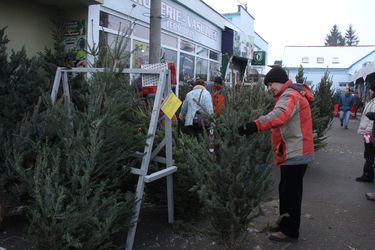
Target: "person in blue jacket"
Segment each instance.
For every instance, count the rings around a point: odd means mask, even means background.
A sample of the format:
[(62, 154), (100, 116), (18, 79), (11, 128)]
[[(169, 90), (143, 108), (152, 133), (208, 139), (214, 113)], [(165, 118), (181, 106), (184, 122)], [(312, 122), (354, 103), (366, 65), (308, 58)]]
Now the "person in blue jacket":
[(354, 103), (354, 98), (352, 94), (350, 93), (350, 89), (348, 88), (346, 88), (343, 94), (340, 95), (339, 100), (339, 109), (340, 117), (341, 127), (345, 127), (343, 128), (348, 129), (349, 122), (351, 110), (351, 108)]

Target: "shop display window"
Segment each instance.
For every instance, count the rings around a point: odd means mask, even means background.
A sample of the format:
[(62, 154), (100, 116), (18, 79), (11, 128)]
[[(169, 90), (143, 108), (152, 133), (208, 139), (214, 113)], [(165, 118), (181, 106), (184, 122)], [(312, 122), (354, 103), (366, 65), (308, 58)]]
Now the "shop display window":
[(197, 50), (196, 54), (202, 57), (203, 57), (207, 58), (208, 56), (208, 49), (205, 48), (200, 46), (197, 46)]
[(181, 39), (180, 48), (181, 50), (191, 53), (195, 53), (195, 45), (192, 43), (182, 40)]
[[(127, 68), (131, 65), (129, 65), (130, 57), (130, 40), (129, 38), (110, 33), (106, 32), (100, 31), (99, 35), (100, 37), (100, 43), (99, 45), (102, 51), (102, 52), (106, 53), (106, 51), (110, 49), (112, 50), (116, 48), (117, 48), (117, 51), (121, 51), (122, 53), (120, 56), (120, 62), (124, 64), (121, 66), (123, 66)], [(113, 54), (117, 52), (111, 51), (112, 55)]]
[(136, 24), (134, 28), (133, 33), (134, 36), (148, 40), (149, 40), (149, 30), (148, 28), (138, 24)]
[(171, 50), (172, 49), (162, 48), (162, 61), (169, 62), (173, 62), (176, 66), (177, 64), (177, 51)]
[(220, 63), (216, 63), (211, 61), (210, 63), (209, 72), (210, 77), (210, 81), (214, 81), (214, 79), (216, 76), (220, 76), (221, 74), (220, 67)]
[(133, 68), (140, 68), (142, 64), (148, 64), (149, 62), (149, 44), (147, 43), (136, 40), (133, 40), (133, 57), (132, 64)]
[(219, 53), (212, 51), (210, 51), (210, 53), (209, 58), (213, 60), (219, 61)]
[(161, 33), (161, 42), (163, 45), (175, 48), (177, 48), (178, 41), (177, 37), (171, 36), (164, 33)]
[(198, 58), (197, 56), (196, 63), (196, 78), (203, 79), (201, 80), (207, 81), (208, 67), (208, 60), (206, 59)]
[(105, 12), (101, 11), (100, 14), (100, 25), (103, 27), (118, 31), (123, 32), (129, 27), (130, 23), (130, 21), (123, 19)]
[(195, 58), (194, 56), (183, 53), (180, 53), (180, 58), (179, 77), (179, 81), (182, 82), (186, 83), (191, 82), (194, 80), (194, 62)]

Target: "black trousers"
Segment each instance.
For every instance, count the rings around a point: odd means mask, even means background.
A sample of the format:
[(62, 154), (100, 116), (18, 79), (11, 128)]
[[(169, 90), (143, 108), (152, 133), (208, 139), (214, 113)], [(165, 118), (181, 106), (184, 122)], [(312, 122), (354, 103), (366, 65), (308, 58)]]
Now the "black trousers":
[(303, 178), (307, 167), (307, 163), (302, 165), (284, 165), (280, 166), (280, 170), (281, 176), (279, 186), (279, 211), (282, 218), (279, 224), (280, 230), (285, 234), (290, 237), (297, 238), (299, 237), (299, 232), (301, 213), (301, 208), (303, 189)]
[(365, 161), (363, 169), (363, 176), (372, 179), (374, 178), (374, 166), (375, 152), (375, 148), (372, 143), (373, 142), (368, 143), (364, 142), (364, 148), (365, 146), (364, 155)]

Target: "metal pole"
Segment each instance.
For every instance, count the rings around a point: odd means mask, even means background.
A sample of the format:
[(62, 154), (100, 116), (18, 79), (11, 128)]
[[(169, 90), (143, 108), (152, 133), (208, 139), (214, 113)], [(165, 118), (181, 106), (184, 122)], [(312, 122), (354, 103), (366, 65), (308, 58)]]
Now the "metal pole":
[(150, 46), (149, 63), (151, 64), (160, 62), (161, 40), (161, 0), (151, 0), (151, 4), (150, 23)]

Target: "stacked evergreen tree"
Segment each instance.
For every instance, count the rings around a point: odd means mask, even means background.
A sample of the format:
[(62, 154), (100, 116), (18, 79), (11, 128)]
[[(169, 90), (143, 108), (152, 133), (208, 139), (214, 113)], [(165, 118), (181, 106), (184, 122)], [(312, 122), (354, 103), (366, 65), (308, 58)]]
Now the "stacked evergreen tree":
[(7, 49), (7, 45), (9, 41), (6, 35), (6, 27), (0, 29), (0, 123), (0, 209), (2, 212), (0, 215), (0, 224), (2, 216), (6, 214), (5, 208), (11, 208), (22, 202), (22, 194), (25, 191), (14, 186), (17, 182), (13, 168), (8, 168), (5, 166), (7, 150), (9, 149), (9, 139), (19, 126), (19, 123), (29, 114), (33, 112), (34, 107), (37, 103), (42, 93), (46, 92), (48, 88), (48, 79), (45, 72), (42, 67), (42, 62), (37, 58), (28, 59), (24, 48), (17, 52), (13, 51), (8, 56)]
[(219, 119), (215, 122), (216, 140), (215, 154), (208, 153), (206, 139), (199, 144), (199, 140), (191, 140), (189, 145), (185, 149), (187, 160), (193, 169), (196, 182), (195, 188), (204, 206), (204, 216), (209, 219), (214, 231), (226, 248), (234, 249), (240, 246), (243, 239), (246, 235), (246, 230), (249, 223), (256, 215), (256, 209), (264, 197), (269, 188), (270, 181), (269, 177), (271, 166), (271, 148), (269, 132), (260, 133), (247, 137), (238, 136), (237, 127), (248, 119), (255, 119), (260, 115), (269, 112), (274, 103), (272, 97), (268, 95), (261, 84), (250, 87), (245, 87), (238, 89), (234, 89), (232, 93), (227, 96), (225, 107)]
[(116, 249), (112, 236), (121, 230), (126, 230), (131, 216), (134, 203), (133, 187), (129, 171), (130, 167), (139, 165), (139, 159), (134, 157), (134, 151), (142, 151), (146, 138), (144, 130), (148, 121), (148, 115), (142, 110), (143, 104), (129, 84), (129, 78), (109, 70), (103, 73), (93, 74), (87, 82), (81, 82), (88, 89), (79, 93), (81, 102), (79, 108), (72, 102), (62, 102), (52, 106), (48, 97), (43, 98), (43, 107), (37, 105), (32, 116), (24, 120), (11, 138), (4, 145), (5, 169), (11, 169), (16, 172), (17, 187), (26, 191), (23, 198), (24, 204), (28, 205), (28, 212), (30, 220), (29, 235), (35, 249)]
[(317, 87), (314, 93), (315, 100), (314, 101), (311, 108), (312, 112), (314, 137), (315, 151), (325, 146), (325, 141), (327, 137), (326, 134), (332, 123), (333, 119), (333, 93), (331, 89), (332, 83), (331, 79), (329, 77), (329, 73), (325, 71), (325, 73)]

